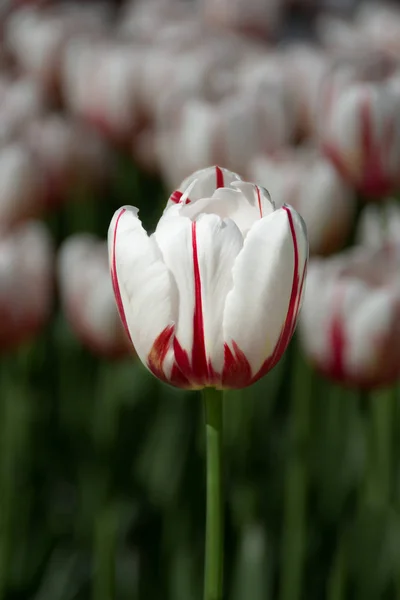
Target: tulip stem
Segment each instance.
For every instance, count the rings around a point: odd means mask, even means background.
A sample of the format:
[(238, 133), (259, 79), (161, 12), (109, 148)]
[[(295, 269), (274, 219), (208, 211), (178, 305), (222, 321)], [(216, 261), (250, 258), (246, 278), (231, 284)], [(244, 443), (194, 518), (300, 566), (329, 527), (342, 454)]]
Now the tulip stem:
[(204, 600), (222, 600), (223, 588), (223, 532), (224, 528), (222, 482), (222, 447), (223, 425), (223, 392), (210, 388), (204, 388), (203, 393), (205, 411), (206, 433), (207, 477), (206, 537), (205, 542), (205, 566), (204, 589)]

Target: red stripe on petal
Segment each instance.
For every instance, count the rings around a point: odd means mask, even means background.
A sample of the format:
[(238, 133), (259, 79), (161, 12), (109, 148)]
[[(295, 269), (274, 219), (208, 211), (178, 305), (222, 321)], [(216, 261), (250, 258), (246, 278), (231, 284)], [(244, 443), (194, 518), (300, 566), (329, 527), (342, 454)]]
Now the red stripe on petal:
[(232, 341), (233, 353), (227, 343), (224, 344), (224, 364), (222, 376), (222, 387), (233, 389), (240, 389), (249, 385), (252, 383), (251, 370), (251, 366), (244, 353), (239, 347), (235, 341)]
[(289, 207), (284, 206), (283, 208), (287, 213), (291, 233), (293, 242), (294, 260), (293, 278), (291, 294), (286, 319), (277, 343), (272, 354), (263, 364), (258, 372), (253, 378), (252, 383), (253, 383), (262, 377), (274, 367), (278, 362), (286, 349), (293, 334), (297, 319), (299, 308), (299, 298), (303, 284), (304, 284), (305, 272), (303, 272), (301, 284), (299, 278), (299, 254), (295, 229), (291, 212)]
[(336, 293), (333, 303), (334, 310), (329, 330), (330, 345), (332, 350), (332, 359), (330, 367), (328, 368), (329, 374), (337, 380), (342, 381), (345, 377), (344, 352), (346, 344), (346, 339), (344, 325), (342, 315), (342, 308), (344, 297), (342, 288), (339, 288)]
[(171, 195), (169, 199), (170, 201), (175, 203), (177, 204), (180, 202), (183, 195), (183, 194), (181, 191), (177, 190), (175, 190)]
[(216, 187), (217, 189), (223, 187), (224, 187), (224, 175), (222, 169), (218, 166), (215, 167), (216, 175)]
[(168, 325), (158, 336), (154, 342), (147, 359), (147, 363), (150, 370), (154, 375), (166, 383), (167, 379), (163, 370), (163, 363), (166, 357), (167, 352), (170, 347), (174, 333), (174, 325)]
[(193, 264), (195, 303), (193, 321), (193, 336), (192, 359), (192, 369), (195, 380), (199, 383), (206, 383), (208, 380), (208, 363), (206, 355), (204, 332), (204, 323), (202, 301), (202, 292), (200, 270), (198, 258), (198, 253), (196, 227), (196, 222), (192, 222), (192, 242)]
[(258, 205), (261, 219), (263, 217), (262, 204), (261, 199), (260, 188), (257, 186), (255, 186), (256, 188), (258, 203)]
[(117, 217), (114, 230), (112, 255), (111, 274), (112, 284), (116, 301), (117, 306), (120, 317), (125, 330), (130, 340), (132, 341), (130, 335), (128, 327), (125, 313), (122, 300), (118, 281), (116, 261), (116, 255), (115, 251), (116, 243), (117, 232), (119, 221), (121, 217), (126, 211), (126, 209), (122, 209)]

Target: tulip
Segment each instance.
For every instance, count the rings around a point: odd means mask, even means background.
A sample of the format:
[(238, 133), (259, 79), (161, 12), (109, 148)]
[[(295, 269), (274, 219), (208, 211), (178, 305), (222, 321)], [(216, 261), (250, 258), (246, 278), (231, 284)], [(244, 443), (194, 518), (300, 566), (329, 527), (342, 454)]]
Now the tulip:
[(358, 224), (357, 231), (357, 239), (360, 245), (373, 249), (378, 249), (386, 247), (389, 249), (398, 247), (400, 243), (400, 207), (394, 198), (386, 200), (382, 205), (369, 204), (362, 210)]
[(73, 113), (92, 124), (103, 133), (117, 142), (129, 141), (137, 126), (138, 116), (138, 102), (137, 98), (139, 85), (138, 74), (140, 55), (133, 46), (101, 40), (94, 40), (89, 38), (79, 40), (73, 39), (67, 44), (62, 63), (62, 86), (67, 105)]
[(45, 203), (45, 195), (46, 185), (43, 172), (33, 153), (23, 143), (15, 142), (0, 149), (0, 228), (7, 228), (22, 220), (35, 216), (44, 210)]
[(31, 149), (33, 153), (45, 180), (46, 188), (46, 207), (57, 205), (68, 197), (69, 192), (78, 189), (82, 186), (92, 185), (98, 181), (104, 181), (104, 177), (108, 170), (109, 158), (108, 150), (104, 142), (95, 131), (62, 116), (54, 114), (39, 120), (33, 121), (25, 131), (25, 139), (27, 147)]
[(8, 233), (3, 233), (0, 240), (0, 347), (2, 351), (7, 351), (37, 334), (44, 325), (50, 316), (52, 306), (53, 290), (52, 280), (53, 276), (53, 252), (51, 240), (47, 231), (43, 225), (37, 222), (26, 222)]
[(288, 151), (271, 156), (258, 156), (251, 161), (247, 170), (250, 178), (260, 185), (268, 185), (277, 207), (289, 203), (298, 211), (305, 221), (307, 228), (311, 253), (325, 255), (336, 251), (343, 247), (350, 233), (354, 217), (356, 204), (354, 193), (333, 167), (328, 160), (312, 149), (301, 148), (292, 151)]
[(66, 3), (53, 9), (41, 10), (36, 6), (25, 7), (11, 14), (6, 24), (5, 38), (7, 47), (18, 64), (27, 72), (36, 79), (48, 90), (52, 92), (58, 90), (59, 82), (61, 61), (65, 45), (73, 35), (92, 32), (101, 32), (104, 28), (104, 24), (106, 13), (98, 3), (95, 10), (89, 6), (84, 6), (72, 3)]
[(206, 102), (198, 99), (173, 99), (170, 112), (166, 111), (159, 129), (158, 148), (158, 155), (162, 174), (172, 187), (176, 187), (182, 179), (197, 169), (205, 168), (208, 164), (219, 163), (224, 164), (233, 171), (242, 172), (250, 156), (275, 151), (283, 147), (290, 137), (291, 132), (288, 124), (286, 108), (282, 103), (278, 92), (269, 88), (268, 102), (265, 102), (265, 95), (261, 88), (254, 95), (248, 90), (230, 96), (217, 103)]
[(68, 238), (60, 248), (58, 260), (58, 277), (62, 303), (64, 311), (71, 326), (78, 339), (93, 352), (102, 356), (114, 358), (126, 355), (130, 352), (130, 344), (121, 323), (115, 304), (113, 291), (109, 275), (107, 247), (106, 243), (88, 234), (78, 234)]
[(395, 70), (391, 61), (385, 59), (358, 65), (358, 69), (353, 65), (344, 65), (337, 74), (337, 80), (327, 84), (326, 93), (322, 96), (320, 126), (321, 141), (325, 153), (346, 179), (365, 197), (381, 197), (390, 193), (400, 186), (400, 91), (394, 80)]
[(109, 231), (109, 253), (112, 282), (121, 319), (142, 362), (159, 379), (174, 386), (192, 389), (210, 386), (221, 388), (242, 388), (256, 382), (277, 363), (287, 346), (295, 328), (304, 286), (308, 248), (304, 224), (300, 216), (288, 205), (276, 210), (267, 191), (257, 185), (239, 180), (239, 176), (217, 167), (195, 173), (171, 198), (154, 234), (149, 237), (138, 218), (138, 209), (124, 206), (114, 214)]
[(368, 389), (389, 385), (396, 382), (400, 375), (400, 289), (399, 280), (400, 254), (398, 246), (396, 251), (386, 248), (378, 250), (355, 248), (334, 258), (310, 261), (305, 298), (299, 325), (300, 335), (306, 354), (319, 371), (334, 380), (349, 386)]
[(276, 0), (234, 0), (233, 2), (228, 0), (203, 0), (205, 18), (206, 17), (210, 23), (225, 26), (246, 33), (264, 38), (266, 35), (271, 37), (275, 35), (276, 31), (280, 25), (282, 17), (282, 3)]
[(26, 77), (21, 77), (14, 80), (6, 77), (0, 81), (0, 140), (3, 144), (9, 142), (22, 133), (32, 119), (37, 118), (44, 114), (48, 106), (43, 90), (40, 87), (33, 79)]

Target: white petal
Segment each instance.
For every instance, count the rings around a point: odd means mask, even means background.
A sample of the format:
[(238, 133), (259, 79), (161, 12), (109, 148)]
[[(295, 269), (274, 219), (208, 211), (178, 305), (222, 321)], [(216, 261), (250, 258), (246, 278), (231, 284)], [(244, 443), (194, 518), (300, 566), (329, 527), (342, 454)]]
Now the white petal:
[[(234, 342), (245, 355), (251, 366), (253, 376), (257, 373), (265, 361), (274, 351), (288, 314), (294, 280), (302, 281), (308, 252), (306, 235), (301, 217), (288, 207), (284, 207), (256, 223), (250, 231), (234, 265), (233, 272), (234, 287), (228, 294), (225, 307), (223, 322), (223, 330), (225, 341), (230, 345)], [(295, 256), (297, 256), (297, 272), (295, 273)], [(295, 298), (296, 309), (300, 298)]]
[(273, 212), (274, 206), (268, 192), (263, 188), (247, 182), (235, 182), (232, 188), (221, 188), (216, 190), (211, 198), (203, 198), (194, 203), (180, 205), (179, 214), (188, 217), (192, 220), (196, 219), (199, 215), (204, 213), (217, 215), (222, 219), (228, 218), (234, 221), (243, 235), (246, 235), (252, 225), (263, 217)]
[[(161, 220), (154, 235), (164, 259), (176, 283), (178, 303), (178, 319), (176, 329), (176, 338), (182, 348), (188, 355), (190, 366), (196, 369), (195, 360), (201, 347), (206, 358), (203, 364), (212, 365), (214, 372), (221, 372), (223, 364), (222, 316), (227, 292), (232, 286), (232, 266), (242, 246), (243, 239), (236, 225), (230, 220), (223, 221), (216, 215), (202, 215), (195, 223), (184, 217), (176, 216)], [(195, 321), (195, 312), (201, 317), (201, 323)]]
[(203, 198), (210, 198), (217, 188), (230, 186), (234, 181), (241, 181), (241, 177), (235, 173), (223, 168), (217, 166), (213, 166), (197, 171), (185, 179), (176, 191), (173, 192), (168, 200), (166, 208), (182, 200), (182, 195), (186, 193), (190, 186), (190, 197), (185, 199), (186, 202), (194, 202)]
[[(149, 355), (157, 338), (167, 327), (172, 325), (174, 320), (173, 309), (171, 297), (171, 284), (169, 272), (163, 261), (153, 240), (149, 238), (138, 217), (138, 209), (127, 205), (116, 212), (110, 225), (108, 237), (110, 263), (111, 271), (115, 271), (117, 285), (121, 299), (123, 311), (131, 339), (139, 356), (145, 365), (148, 365)], [(168, 373), (171, 366), (172, 352), (168, 352), (165, 362), (164, 372)]]
[(223, 221), (215, 215), (203, 215), (197, 221), (197, 239), (198, 257), (201, 285), (204, 332), (206, 355), (214, 370), (219, 373), (222, 371), (224, 355), (223, 351), (224, 347), (222, 327), (223, 313), (227, 294), (233, 284), (232, 271), (235, 260), (243, 245), (243, 237), (234, 222), (230, 220)]

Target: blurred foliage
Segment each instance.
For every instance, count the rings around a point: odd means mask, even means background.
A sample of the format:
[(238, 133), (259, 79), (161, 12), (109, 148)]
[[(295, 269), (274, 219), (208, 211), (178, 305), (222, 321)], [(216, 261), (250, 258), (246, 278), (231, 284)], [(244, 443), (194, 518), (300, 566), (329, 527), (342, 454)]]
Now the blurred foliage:
[[(157, 599), (198, 600), (202, 597), (205, 476), (203, 417), (200, 394), (175, 390), (157, 382), (135, 358), (113, 363), (98, 359), (78, 345), (57, 305), (52, 322), (35, 342), (1, 359), (0, 430), (0, 600), (112, 600)], [(263, 380), (247, 390), (225, 393), (226, 597), (231, 600), (321, 600), (400, 598), (399, 440), (400, 410), (394, 390), (368, 396), (343, 390), (320, 379), (303, 360), (294, 341), (279, 365)], [(113, 210), (124, 204), (138, 204), (145, 225), (153, 228), (167, 196), (160, 183), (134, 171), (130, 163), (120, 158), (114, 183), (95, 198), (83, 198), (79, 192), (61, 212), (48, 219), (58, 244), (74, 231), (87, 230), (105, 236)]]

